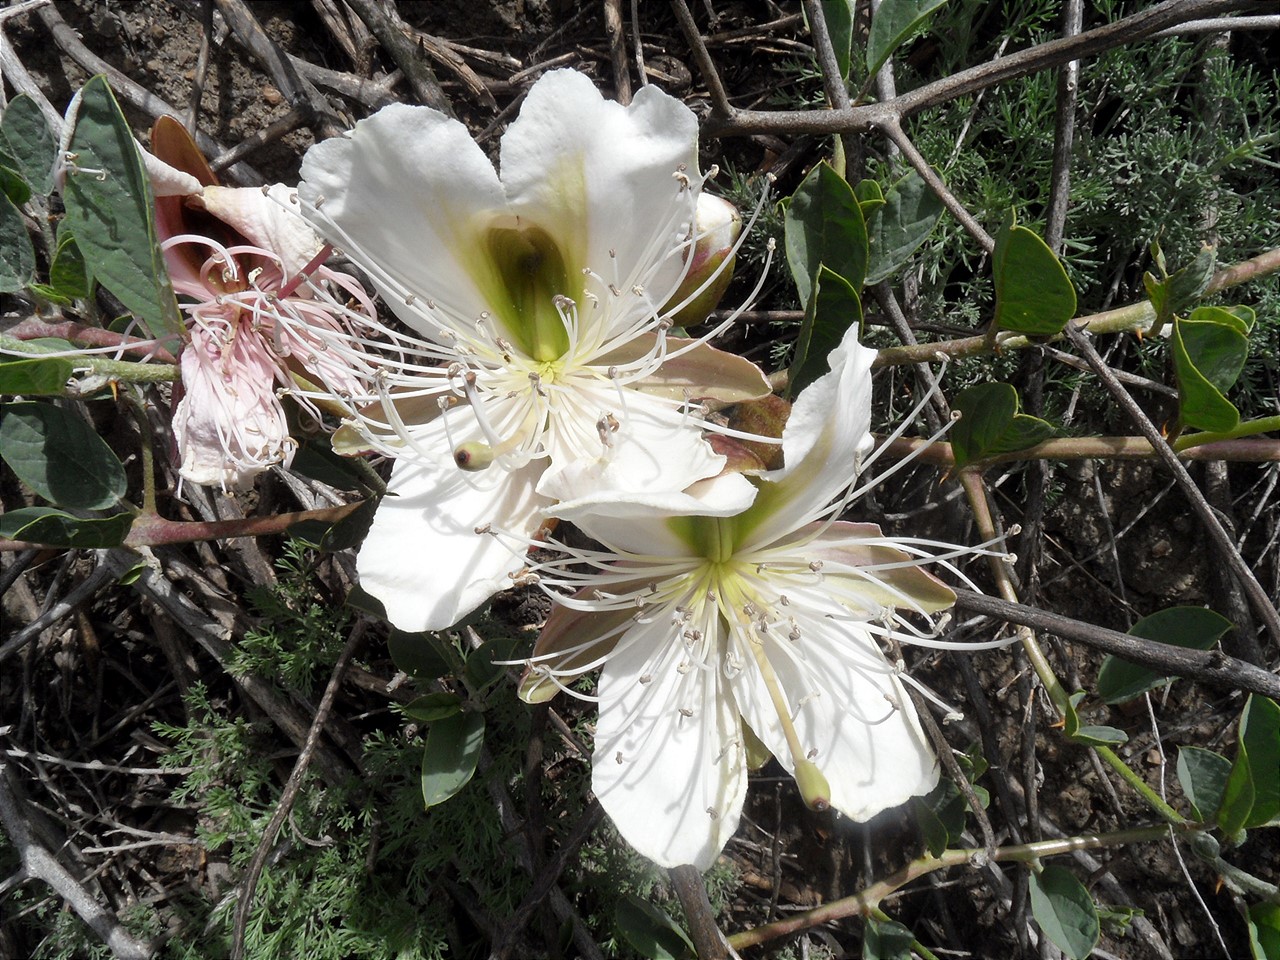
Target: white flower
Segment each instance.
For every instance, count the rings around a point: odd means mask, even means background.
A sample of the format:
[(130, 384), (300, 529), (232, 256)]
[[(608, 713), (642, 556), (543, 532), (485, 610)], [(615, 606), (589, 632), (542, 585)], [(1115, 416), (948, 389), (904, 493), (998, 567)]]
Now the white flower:
[[(296, 374), (322, 379), (336, 388), (355, 389), (356, 382), (344, 357), (328, 352), (317, 331), (337, 332), (341, 324), (335, 314), (373, 316), (373, 304), (354, 280), (313, 263), (324, 245), (298, 213), (295, 193), (279, 183), (267, 189), (221, 187), (186, 131), (172, 118), (164, 117), (152, 128), (152, 154), (141, 152), (155, 194), (156, 226), (170, 276), (187, 322), (187, 339), (180, 356), (181, 396), (172, 416), (181, 477), (188, 481), (239, 490), (274, 463), (289, 463), (295, 446), (280, 395), (292, 391)], [(357, 309), (331, 309), (332, 289), (353, 300)], [(303, 271), (311, 272), (306, 284), (300, 283)]]
[(585, 75), (555, 70), (536, 82), (500, 143), (501, 177), (463, 125), (428, 107), (391, 105), (357, 124), (349, 136), (320, 143), (305, 155), (299, 192), (309, 221), (363, 269), (412, 336), (378, 326), (377, 337), (332, 341), (334, 351), (377, 343), (383, 358), (365, 364), (365, 392), (346, 397), (351, 418), (334, 442), (344, 453), (374, 451), (397, 458), (391, 481), (357, 561), (362, 587), (383, 603), (390, 621), (405, 630), (444, 629), (508, 584), (523, 558), (476, 531), (491, 523), (531, 538), (552, 498), (539, 486), (549, 469), (625, 450), (632, 458), (627, 488), (680, 490), (719, 471), (723, 463), (701, 437), (699, 421), (686, 409), (689, 398), (741, 399), (766, 393), (769, 386), (754, 365), (698, 342), (667, 336), (671, 317), (684, 303), (668, 303), (689, 268), (701, 182), (696, 165), (697, 121), (680, 102), (649, 86), (627, 107), (605, 101)]
[[(601, 667), (592, 788), (626, 840), (658, 864), (709, 866), (736, 829), (747, 783), (746, 725), (794, 776), (807, 803), (861, 820), (930, 790), (938, 779), (937, 765), (896, 667), (877, 644), (877, 637), (943, 646), (931, 617), (953, 605), (954, 593), (919, 565), (979, 551), (958, 547), (933, 556), (921, 546), (946, 546), (883, 536), (876, 525), (833, 520), (860, 490), (849, 490), (870, 450), (870, 367), (875, 352), (857, 344), (852, 330), (830, 357), (832, 371), (809, 386), (796, 401), (783, 433), (784, 467), (758, 475), (756, 500), (743, 512), (719, 500), (718, 486), (753, 483), (740, 475), (725, 474), (665, 503), (651, 496), (642, 504), (599, 490), (600, 477), (565, 470), (546, 490), (564, 501), (548, 512), (573, 522), (606, 549), (567, 551), (567, 558), (531, 567), (543, 584), (574, 587), (549, 618), (528, 664), (520, 695), (533, 703), (547, 699), (586, 671)], [(925, 620), (923, 629), (898, 610)]]

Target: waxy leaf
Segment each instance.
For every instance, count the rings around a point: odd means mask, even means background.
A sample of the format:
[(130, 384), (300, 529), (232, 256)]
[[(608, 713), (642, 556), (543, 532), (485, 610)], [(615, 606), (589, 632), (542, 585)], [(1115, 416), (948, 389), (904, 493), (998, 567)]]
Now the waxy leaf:
[[(867, 221), (869, 256), (866, 284), (871, 285), (880, 282), (896, 272), (930, 235), (944, 208), (940, 200), (914, 170), (891, 186), (880, 208), (871, 210)], [(867, 206), (864, 202), (863, 209), (867, 213)]]
[(1240, 721), (1236, 756), (1225, 789), (1218, 820), (1225, 835), (1231, 838), (1243, 829), (1267, 824), (1280, 814), (1280, 706), (1267, 698), (1251, 694), (1247, 701)]
[(1076, 877), (1066, 869), (1049, 864), (1040, 873), (1031, 875), (1030, 896), (1034, 918), (1041, 929), (1057, 947), (1073, 960), (1085, 960), (1097, 944), (1100, 933), (1100, 925), (1096, 908), (1088, 892)]
[(17, 168), (17, 161), (0, 145), (0, 193), (7, 197), (16, 205), (20, 206), (26, 203), (30, 199), (32, 192), (30, 185)]
[(50, 507), (26, 507), (0, 514), (0, 538), (27, 541), (53, 547), (76, 547), (90, 549), (119, 546), (123, 543), (133, 522), (133, 513), (121, 513), (102, 518), (78, 518)]
[(865, 924), (862, 951), (862, 960), (912, 960), (912, 945), (915, 941), (914, 935), (909, 928), (895, 921), (882, 921), (872, 917), (868, 917)]
[[(1156, 315), (1152, 329), (1157, 331), (1175, 315), (1185, 312), (1186, 308), (1193, 306), (1207, 288), (1214, 274), (1216, 263), (1216, 252), (1213, 247), (1203, 246), (1193, 261), (1171, 274), (1166, 274), (1162, 281), (1149, 272), (1143, 275), (1144, 284)], [(1165, 261), (1158, 242), (1152, 242), (1152, 253), (1161, 272), (1165, 272)]]
[(65, 358), (22, 358), (11, 356), (0, 356), (0, 394), (32, 396), (51, 395), (60, 395), (64, 392), (66, 384), (72, 375), (73, 367), (71, 361)]
[(2, 146), (14, 163), (15, 167), (36, 194), (47, 195), (52, 191), (57, 158), (57, 140), (43, 113), (32, 98), (22, 94), (9, 101), (0, 120), (0, 136), (3, 140)]
[(1280, 813), (1280, 706), (1270, 699), (1256, 695), (1251, 695), (1241, 722), (1240, 737), (1242, 746), (1247, 749), (1254, 776), (1255, 792), (1254, 806), (1244, 826), (1253, 827), (1274, 821)]
[(1129, 739), (1123, 730), (1105, 725), (1081, 725), (1077, 707), (1086, 695), (1084, 691), (1078, 691), (1069, 697), (1068, 708), (1064, 717), (1064, 734), (1070, 741), (1091, 746), (1111, 746), (1123, 744)]
[(1221, 806), (1232, 765), (1228, 759), (1213, 751), (1196, 746), (1181, 746), (1179, 752), (1176, 769), (1179, 782), (1191, 805), (1194, 817), (1201, 822), (1213, 819)]
[(885, 197), (878, 182), (871, 179), (864, 179), (855, 186), (855, 195), (870, 229), (870, 218), (873, 212), (885, 205)]
[(90, 272), (157, 336), (185, 332), (157, 238), (150, 187), (134, 138), (103, 76), (95, 76), (86, 83), (80, 94), (68, 152), (74, 156), (67, 169), (63, 193), (68, 219)]
[(826, 26), (833, 48), (841, 79), (847, 81), (850, 75), (852, 42), (854, 30), (854, 0), (827, 0), (822, 6)]
[(103, 509), (115, 506), (126, 491), (126, 477), (119, 459), (93, 428), (80, 417), (50, 403), (21, 402), (7, 404), (0, 411), (0, 455), (18, 477), (41, 497), (63, 507), (86, 509)]
[(926, 19), (938, 8), (945, 4), (947, 0), (883, 0), (874, 14), (867, 43), (866, 56), (868, 75), (873, 76), (888, 57), (920, 28)]
[(392, 660), (398, 670), (418, 680), (428, 681), (449, 675), (453, 671), (449, 659), (439, 650), (438, 645), (448, 643), (447, 639), (435, 633), (409, 633), (393, 628), (388, 638), (388, 649)]
[(518, 637), (500, 636), (487, 641), (468, 655), (465, 667), (465, 676), (472, 689), (478, 690), (486, 687), (501, 678), (506, 667), (501, 661), (507, 661), (513, 659), (513, 653), (520, 641)]
[(961, 468), (970, 463), (1000, 454), (1022, 450), (1040, 443), (1052, 436), (1054, 429), (1048, 422), (1019, 412), (1020, 403), (1016, 390), (1010, 384), (988, 383), (968, 387), (955, 397), (952, 408), (962, 415), (952, 429), (949, 437), (956, 467)]
[(1252, 960), (1280, 960), (1280, 904), (1261, 902), (1250, 905), (1248, 912), (1248, 922)]
[(484, 714), (477, 712), (465, 712), (446, 717), (430, 724), (421, 767), (421, 786), (425, 808), (429, 809), (451, 798), (468, 783), (474, 774), (483, 743), (485, 725)]
[(825, 161), (812, 170), (786, 204), (784, 219), (785, 246), (788, 261), (802, 304), (809, 304), (815, 278), (821, 265), (839, 275), (856, 291), (862, 288), (866, 274), (868, 251), (866, 226), (858, 200), (849, 184)]
[(59, 295), (69, 300), (84, 299), (88, 297), (91, 290), (92, 280), (83, 256), (70, 230), (64, 228), (59, 230), (56, 251), (50, 268), (49, 285)]
[[(1232, 623), (1213, 611), (1202, 607), (1183, 606), (1166, 609), (1141, 619), (1127, 632), (1133, 636), (1196, 650), (1206, 650), (1214, 646), (1223, 635), (1233, 628)], [(1172, 680), (1153, 670), (1109, 654), (1100, 668), (1096, 688), (1097, 695), (1108, 704), (1121, 703)]]
[(35, 272), (35, 257), (34, 250), (21, 213), (7, 195), (0, 194), (0, 293), (8, 293), (20, 290), (29, 284)]
[(450, 717), (462, 711), (462, 699), (455, 694), (440, 692), (418, 697), (402, 708), (406, 715), (420, 722), (429, 723)]
[(1183, 425), (1218, 432), (1233, 430), (1239, 423), (1239, 412), (1223, 394), (1236, 382), (1247, 358), (1250, 332), (1253, 325), (1252, 311), (1243, 308), (1199, 307), (1186, 319), (1175, 317), (1170, 341), (1180, 400), (1179, 417)]
[(1040, 237), (1028, 229), (1017, 225), (1014, 212), (1010, 209), (997, 236), (992, 259), (996, 298), (995, 323), (999, 329), (1030, 335), (1053, 335), (1059, 333), (1076, 312), (1076, 293), (1058, 259)]
[(846, 330), (862, 321), (861, 302), (855, 290), (843, 277), (820, 264), (808, 306), (797, 340), (789, 373), (787, 394), (794, 395), (828, 371), (828, 354), (839, 345)]
[(346, 604), (358, 610), (368, 613), (377, 618), (386, 621), (387, 617), (384, 604), (357, 584), (347, 593)]
[(663, 910), (629, 893), (617, 902), (614, 913), (614, 924), (619, 936), (641, 956), (653, 960), (680, 960), (694, 955), (694, 947), (687, 934)]
[[(937, 857), (951, 845), (961, 842), (969, 806), (968, 800), (961, 793), (956, 783), (949, 778), (943, 778), (928, 795), (913, 798), (913, 809), (930, 853)], [(988, 765), (979, 745), (975, 744), (968, 753), (956, 757), (983, 809), (989, 805), (989, 793), (975, 782), (987, 770)]]

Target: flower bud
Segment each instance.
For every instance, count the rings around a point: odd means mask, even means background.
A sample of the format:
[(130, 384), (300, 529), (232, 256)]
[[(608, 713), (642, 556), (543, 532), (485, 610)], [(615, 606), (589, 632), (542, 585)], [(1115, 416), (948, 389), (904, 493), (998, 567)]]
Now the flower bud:
[[(755, 435), (780, 439), (791, 410), (791, 404), (779, 396), (770, 395), (762, 398), (737, 404), (734, 408), (730, 417), (729, 426), (734, 430)], [(742, 445), (756, 455), (766, 469), (776, 469), (782, 466), (782, 443), (768, 443), (759, 441), (739, 440)]]
[(722, 298), (732, 277), (734, 263), (733, 248), (742, 228), (742, 219), (736, 208), (726, 200), (704, 192), (699, 195), (696, 213), (697, 240), (687, 274), (681, 284), (664, 309), (677, 307), (687, 299), (688, 303), (670, 317), (674, 325), (688, 327), (703, 322)]

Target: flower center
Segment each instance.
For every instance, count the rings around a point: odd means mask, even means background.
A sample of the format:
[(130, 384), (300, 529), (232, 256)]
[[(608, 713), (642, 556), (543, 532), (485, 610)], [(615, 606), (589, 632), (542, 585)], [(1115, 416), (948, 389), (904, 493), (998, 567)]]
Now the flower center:
[(555, 302), (557, 296), (575, 297), (582, 283), (569, 276), (563, 254), (555, 240), (544, 230), (536, 226), (491, 227), (484, 238), (487, 251), (496, 269), (502, 285), (501, 295), (492, 297), (493, 309), (527, 355), (544, 364), (558, 359), (570, 348), (569, 338)]

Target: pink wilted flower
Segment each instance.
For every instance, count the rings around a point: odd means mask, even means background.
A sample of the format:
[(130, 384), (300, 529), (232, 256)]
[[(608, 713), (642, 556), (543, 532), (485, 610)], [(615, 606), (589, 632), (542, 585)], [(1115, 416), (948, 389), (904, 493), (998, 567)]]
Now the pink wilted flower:
[(347, 360), (328, 350), (319, 331), (340, 332), (349, 323), (336, 315), (374, 318), (376, 309), (358, 281), (320, 265), (328, 250), (296, 211), (296, 193), (280, 183), (264, 189), (222, 187), (184, 128), (172, 118), (162, 117), (152, 129), (152, 155), (145, 158), (156, 199), (156, 223), (167, 266), (185, 318), (189, 338), (180, 355), (181, 395), (173, 416), (181, 478), (197, 483), (240, 489), (273, 464), (290, 462), (295, 446), (281, 398), (300, 379), (322, 381), (334, 389), (356, 389)]

